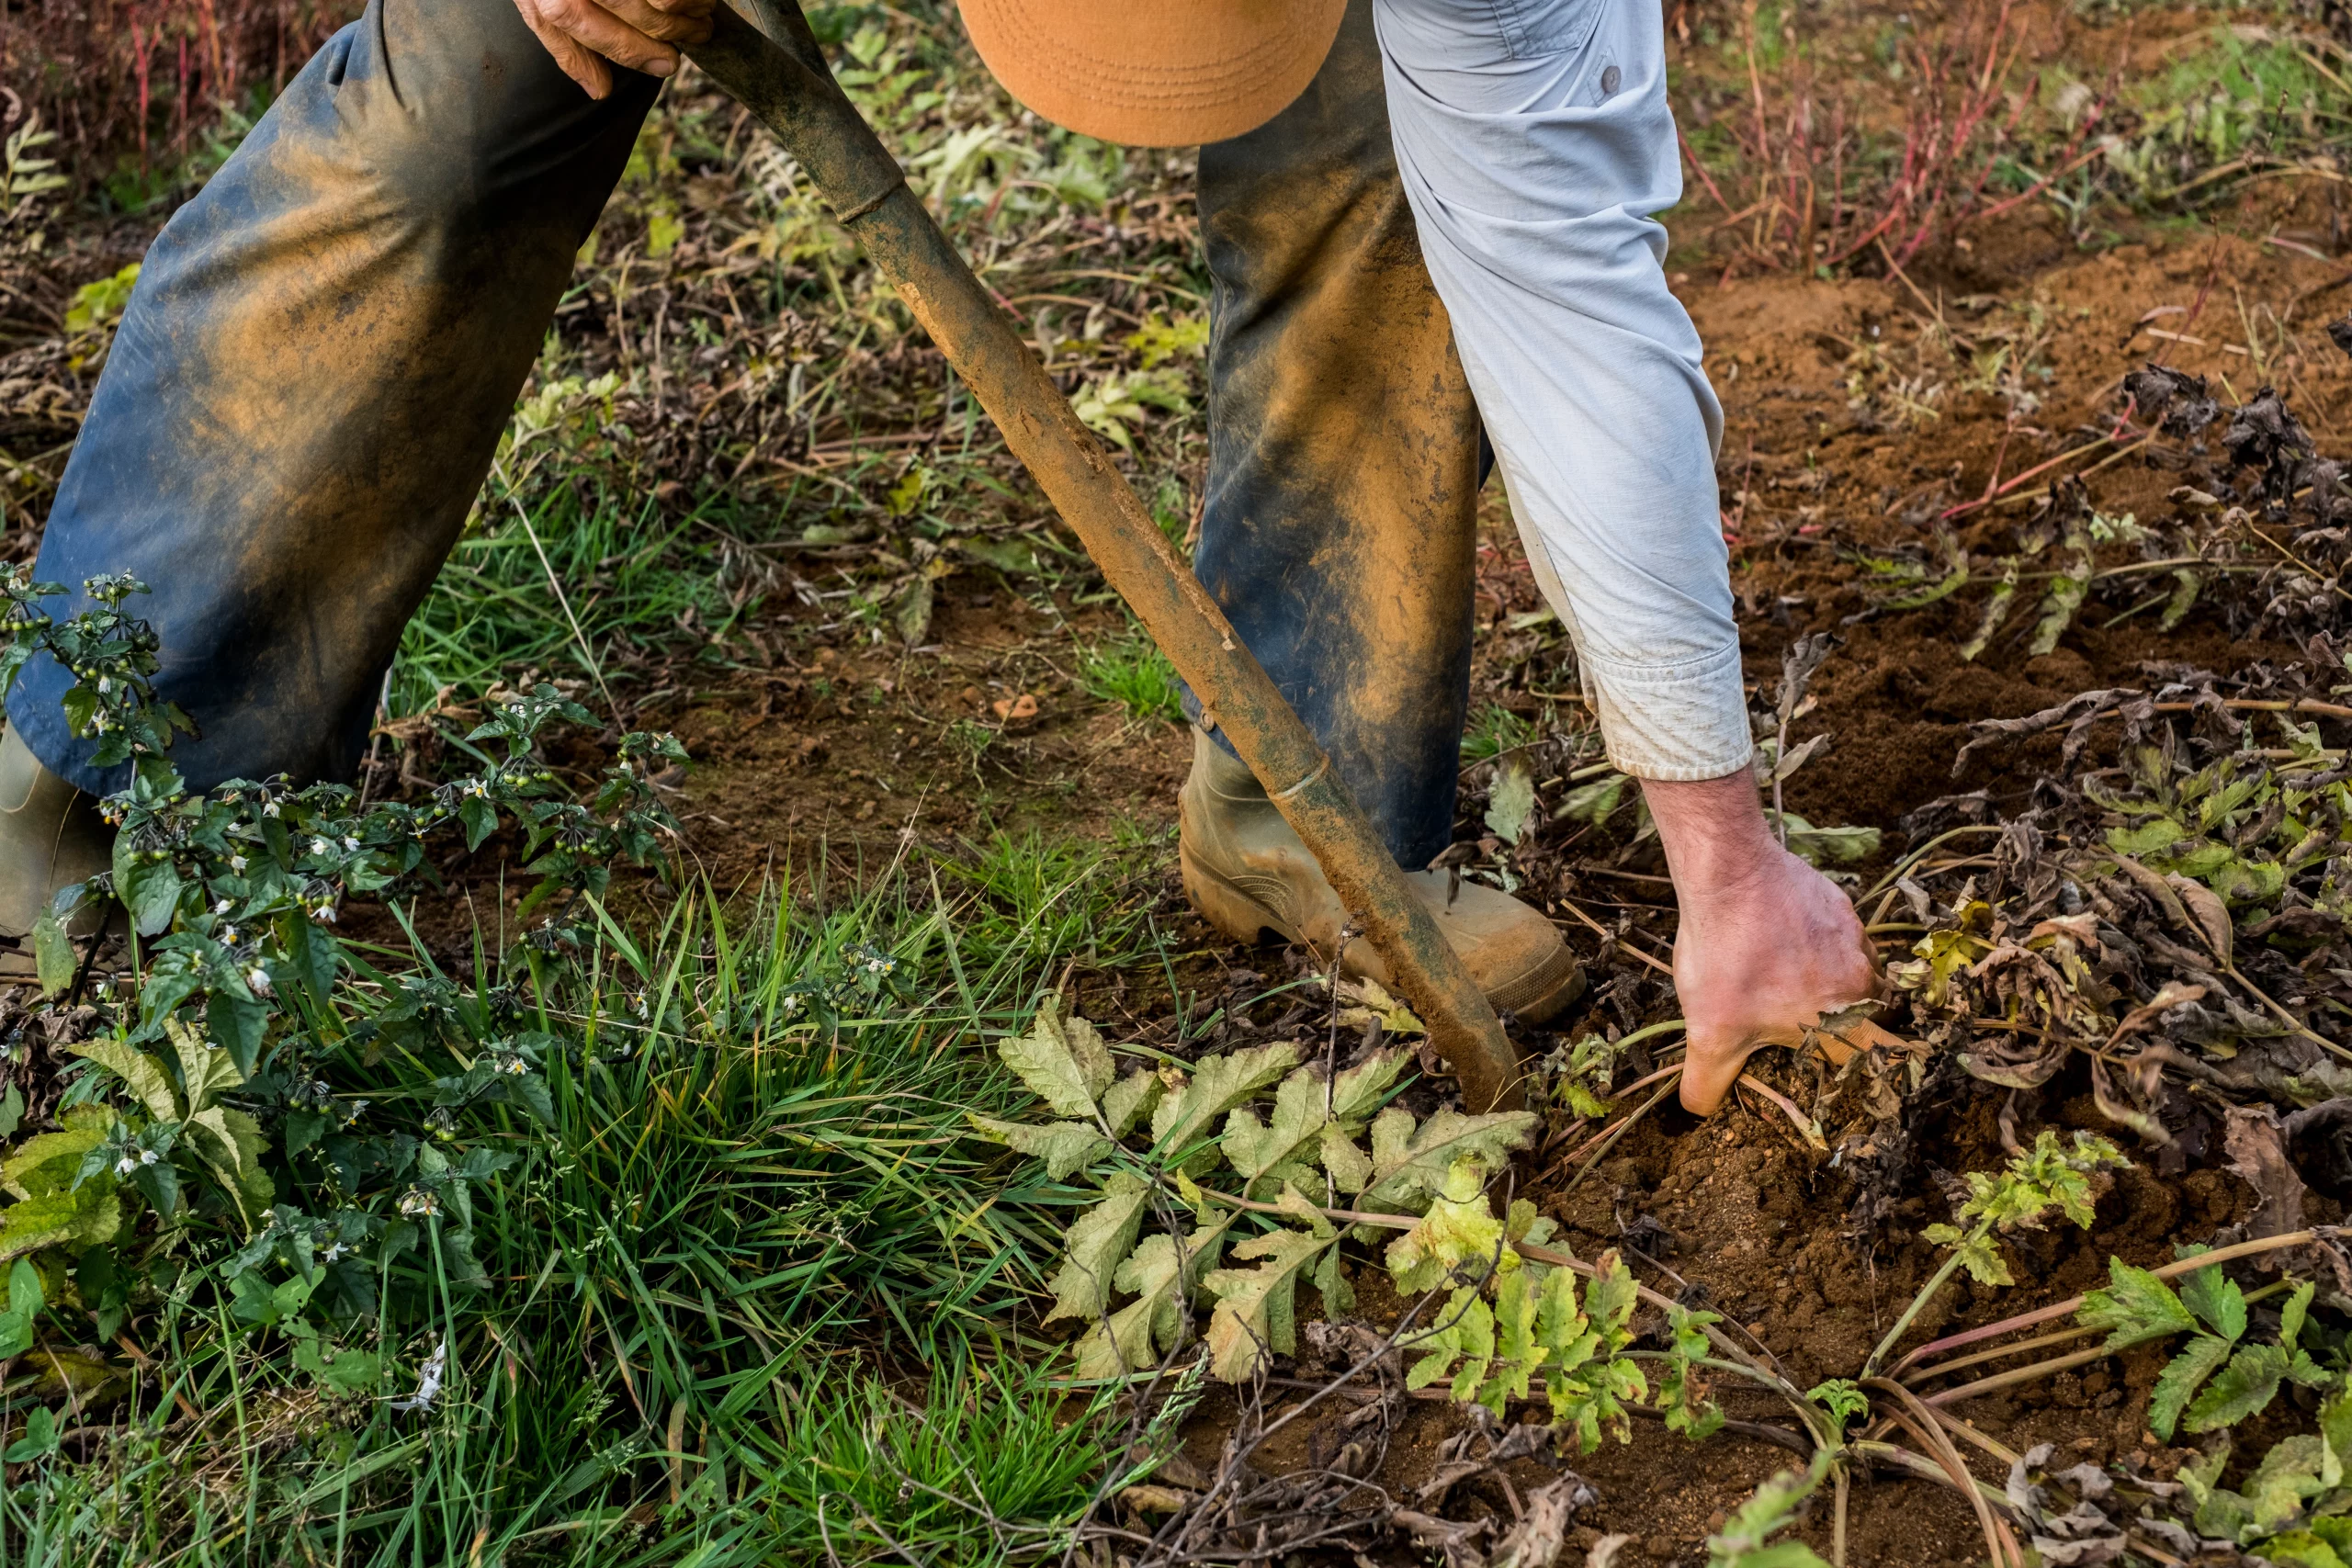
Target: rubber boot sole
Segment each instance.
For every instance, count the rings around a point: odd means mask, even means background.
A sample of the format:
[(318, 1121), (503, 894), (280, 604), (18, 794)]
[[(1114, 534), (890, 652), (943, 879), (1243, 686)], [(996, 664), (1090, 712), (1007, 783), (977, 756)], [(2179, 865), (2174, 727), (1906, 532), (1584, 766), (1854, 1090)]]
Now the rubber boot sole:
[[(1180, 842), (1180, 877), (1188, 898), (1203, 919), (1234, 942), (1253, 945), (1267, 932), (1329, 957), (1280, 919), (1269, 907), (1225, 876), (1203, 863)], [(1586, 989), (1586, 976), (1580, 963), (1563, 946), (1560, 961), (1514, 978), (1488, 995), (1490, 1004), (1531, 1024), (1542, 1024), (1577, 1000)], [(1342, 971), (1355, 977), (1356, 967), (1342, 961)]]

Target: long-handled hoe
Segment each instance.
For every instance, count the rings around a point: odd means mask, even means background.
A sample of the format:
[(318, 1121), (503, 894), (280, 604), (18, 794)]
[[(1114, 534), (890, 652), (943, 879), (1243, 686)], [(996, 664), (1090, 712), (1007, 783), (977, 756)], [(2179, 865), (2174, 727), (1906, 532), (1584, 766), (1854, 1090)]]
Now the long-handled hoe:
[(1324, 870), (1367, 940), (1390, 965), (1396, 989), (1426, 1022), (1431, 1043), (1455, 1068), (1471, 1110), (1516, 1109), (1522, 1103), (1521, 1067), (1494, 1013), (1317, 743), (1180, 558), (1029, 348), (906, 184), (901, 170), (833, 79), (796, 0), (744, 0), (752, 19), (720, 6), (711, 39), (687, 51), (701, 67), (774, 131), (967, 384), (1058, 512), (1208, 710)]

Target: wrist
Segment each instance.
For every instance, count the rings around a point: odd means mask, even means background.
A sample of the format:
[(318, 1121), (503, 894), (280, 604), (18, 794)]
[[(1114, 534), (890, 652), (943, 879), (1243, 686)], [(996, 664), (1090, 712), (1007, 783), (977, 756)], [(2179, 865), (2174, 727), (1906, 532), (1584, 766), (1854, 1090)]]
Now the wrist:
[(1783, 852), (1767, 824), (1751, 773), (1746, 770), (1705, 781), (1643, 781), (1642, 788), (1661, 840), (1679, 897), (1687, 899), (1739, 891), (1777, 869)]

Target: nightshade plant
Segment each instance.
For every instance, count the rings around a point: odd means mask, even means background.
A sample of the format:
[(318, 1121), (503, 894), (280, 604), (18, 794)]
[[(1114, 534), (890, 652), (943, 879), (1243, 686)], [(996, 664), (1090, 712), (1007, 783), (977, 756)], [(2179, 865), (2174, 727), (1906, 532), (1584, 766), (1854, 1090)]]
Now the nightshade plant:
[[(416, 804), (361, 801), (348, 786), (241, 779), (191, 791), (168, 753), (195, 723), (155, 693), (157, 636), (124, 606), (144, 585), (119, 574), (85, 581), (94, 607), (56, 622), (40, 605), (64, 590), (0, 569), (10, 609), (0, 655), (0, 694), (36, 654), (48, 653), (75, 679), (62, 705), (73, 734), (94, 741), (96, 766), (130, 765), (130, 784), (101, 804), (117, 832), (110, 871), (62, 891), (32, 935), (40, 987), (52, 999), (83, 988), (102, 942), (100, 915), (119, 905), (134, 977), (119, 994), (101, 987), (94, 1031), (65, 1048), (96, 1067), (70, 1087), (55, 1130), (28, 1138), (0, 1159), (0, 1263), (17, 1263), (0, 1347), (29, 1335), (40, 1305), (78, 1304), (109, 1339), (132, 1303), (179, 1276), (174, 1252), (129, 1246), (141, 1211), (166, 1231), (195, 1221), (243, 1238), (221, 1264), (236, 1319), (288, 1335), (297, 1365), (334, 1393), (374, 1386), (376, 1356), (327, 1344), (311, 1316), (348, 1325), (373, 1314), (391, 1262), (417, 1251), (434, 1276), (460, 1290), (484, 1282), (472, 1247), (472, 1190), (514, 1162), (513, 1153), (460, 1144), (468, 1122), (499, 1106), (547, 1122), (552, 1037), (526, 1030), (520, 999), (502, 989), (469, 994), (433, 974), (379, 974), (333, 933), (346, 897), (388, 895), (432, 873), (427, 850), (442, 837), (476, 850), (508, 818), (523, 829), (523, 870), (540, 878), (520, 908), (541, 916), (525, 952), (544, 958), (578, 942), (572, 921), (607, 887), (615, 862), (646, 863), (675, 826), (651, 779), (685, 757), (673, 737), (629, 734), (588, 805), (561, 797), (537, 741), (550, 721), (594, 722), (585, 710), (548, 685), (495, 705), (464, 740), (481, 766)], [(352, 1050), (371, 1063), (387, 1051), (447, 1051), (453, 1062), (404, 1126), (330, 1087), (320, 1067), (327, 1054)]]

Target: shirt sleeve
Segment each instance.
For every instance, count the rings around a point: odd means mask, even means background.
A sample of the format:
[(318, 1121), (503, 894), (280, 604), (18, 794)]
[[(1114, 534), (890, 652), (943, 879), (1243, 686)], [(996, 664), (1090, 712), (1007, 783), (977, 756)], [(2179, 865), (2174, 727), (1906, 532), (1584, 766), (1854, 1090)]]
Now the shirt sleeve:
[(1714, 470), (1722, 412), (1702, 369), (1698, 333), (1663, 276), (1667, 234), (1655, 217), (1681, 195), (1676, 133), (1667, 105), (1662, 18), (1656, 0), (1374, 0), (1396, 153), (1431, 278), (1444, 303), (1538, 582), (1571, 633), (1611, 763), (1636, 776), (1675, 781), (1721, 777), (1749, 766), (1753, 753)]

